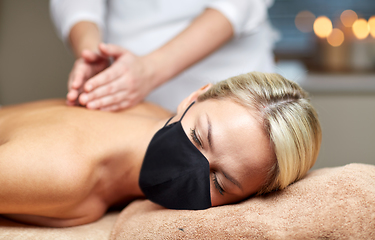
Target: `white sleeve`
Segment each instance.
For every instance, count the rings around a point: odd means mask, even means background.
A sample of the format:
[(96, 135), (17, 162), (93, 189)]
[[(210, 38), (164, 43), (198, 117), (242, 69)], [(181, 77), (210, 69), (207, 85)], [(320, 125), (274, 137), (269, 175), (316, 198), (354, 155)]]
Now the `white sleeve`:
[(231, 23), (233, 27), (235, 36), (238, 36), (242, 34), (250, 33), (255, 30), (258, 26), (268, 18), (268, 8), (273, 4), (273, 0), (218, 0), (210, 3), (205, 6), (209, 8), (215, 9), (221, 12)]
[(50, 11), (51, 17), (58, 33), (59, 37), (66, 43), (71, 29), (74, 25), (80, 21), (87, 21), (94, 22), (102, 31), (104, 28), (104, 21), (106, 10), (106, 0), (50, 0)]

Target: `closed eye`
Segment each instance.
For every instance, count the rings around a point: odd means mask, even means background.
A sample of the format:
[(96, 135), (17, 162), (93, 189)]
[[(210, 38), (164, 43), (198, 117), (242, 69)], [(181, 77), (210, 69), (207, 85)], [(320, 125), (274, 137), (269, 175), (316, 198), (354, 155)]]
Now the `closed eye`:
[(224, 195), (225, 190), (224, 192), (224, 190), (220, 185), (217, 179), (216, 173), (214, 171), (213, 176), (213, 182), (215, 187), (219, 192), (221, 195)]
[(190, 129), (190, 134), (194, 142), (200, 146), (201, 147), (202, 147), (202, 143), (201, 142), (197, 136), (196, 134), (196, 130), (194, 129)]

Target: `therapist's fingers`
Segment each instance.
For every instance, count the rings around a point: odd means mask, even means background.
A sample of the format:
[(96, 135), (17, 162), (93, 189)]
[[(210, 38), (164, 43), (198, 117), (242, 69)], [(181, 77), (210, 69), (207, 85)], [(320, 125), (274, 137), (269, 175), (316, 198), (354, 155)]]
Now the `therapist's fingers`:
[(119, 91), (124, 90), (124, 85), (123, 87), (120, 81), (113, 81), (108, 84), (101, 86), (88, 93), (85, 92), (80, 95), (79, 100), (80, 104), (85, 105), (89, 102), (103, 97), (109, 95), (114, 94)]
[(87, 95), (87, 101), (91, 101), (92, 100), (101, 98), (108, 95), (114, 94), (125, 89), (126, 87), (124, 83), (118, 79), (115, 80), (105, 85), (99, 87), (92, 91), (88, 93), (83, 93), (83, 97), (85, 95)]
[(124, 54), (128, 52), (127, 50), (117, 45), (110, 44), (106, 44), (103, 43), (99, 44), (99, 48), (100, 52), (103, 56), (112, 57), (116, 58), (119, 57)]
[(103, 71), (99, 73), (87, 81), (84, 85), (84, 91), (86, 92), (90, 92), (97, 88), (101, 86), (109, 83), (115, 80), (121, 76), (124, 72), (125, 70), (120, 68), (122, 67), (118, 64), (115, 63)]
[(79, 89), (83, 87), (85, 82), (96, 74), (99, 73), (105, 69), (106, 69), (109, 63), (107, 59), (102, 59), (101, 61), (93, 63), (88, 63), (81, 59), (80, 60), (80, 61), (77, 60), (69, 76), (68, 85), (68, 90), (75, 89)]
[(78, 60), (77, 59), (69, 75), (68, 82), (68, 90), (70, 91), (72, 89), (78, 89), (79, 87), (79, 79), (78, 81), (75, 79), (83, 78), (82, 70), (80, 69), (81, 67), (79, 66), (80, 64)]
[[(71, 106), (77, 106), (79, 105), (78, 98), (80, 92), (76, 90), (72, 90), (67, 94), (66, 105)], [(73, 98), (73, 96), (78, 96), (75, 98)]]
[(92, 74), (93, 70), (91, 65), (90, 67), (90, 64), (86, 63), (84, 59), (81, 58), (76, 60), (72, 69), (72, 70), (69, 75), (68, 84), (68, 90), (75, 89), (79, 89), (83, 84), (87, 77)]
[(70, 82), (71, 80), (71, 85), (70, 89), (79, 89), (83, 84), (85, 80), (85, 75), (87, 75), (83, 72), (84, 70), (82, 69), (76, 70), (78, 72), (75, 72), (72, 76)]
[(75, 89), (73, 89), (69, 90), (69, 91), (66, 97), (67, 97), (67, 100), (72, 102), (76, 101), (79, 95), (79, 91)]
[(83, 50), (81, 54), (81, 56), (85, 61), (90, 62), (96, 62), (103, 59), (104, 57), (97, 52), (96, 52), (89, 50)]
[(69, 106), (75, 106), (76, 105), (76, 101), (74, 101), (66, 100), (66, 105)]
[(87, 103), (86, 106), (89, 109), (98, 109), (106, 111), (115, 111), (131, 107), (142, 101), (143, 99), (142, 95), (138, 94), (137, 92), (131, 93), (127, 90), (129, 89), (124, 89), (124, 90), (116, 92), (116, 93), (109, 95), (107, 95), (98, 99), (95, 99)]
[(108, 95), (98, 99), (92, 101), (87, 103), (86, 107), (90, 109), (99, 109), (113, 105), (117, 104), (123, 101), (127, 98), (127, 91), (123, 90), (125, 91), (120, 91), (114, 94)]

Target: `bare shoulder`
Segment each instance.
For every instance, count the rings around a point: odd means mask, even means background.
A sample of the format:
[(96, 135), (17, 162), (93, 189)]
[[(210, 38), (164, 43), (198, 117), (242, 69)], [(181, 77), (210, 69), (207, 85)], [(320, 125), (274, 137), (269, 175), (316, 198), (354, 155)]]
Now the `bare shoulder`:
[(90, 223), (95, 221), (99, 219), (104, 215), (106, 211), (108, 206), (102, 201), (98, 197), (93, 196), (88, 198), (83, 202), (77, 205), (73, 208), (69, 207), (61, 207), (57, 210), (51, 211), (51, 208), (47, 211), (41, 211), (37, 214), (33, 213), (27, 214), (2, 214), (2, 216), (12, 220), (28, 224), (51, 227), (68, 227), (80, 225)]
[[(35, 215), (17, 214), (8, 214), (2, 215), (2, 216), (11, 220), (23, 223), (28, 224), (46, 227), (54, 227), (58, 228), (63, 227), (69, 227), (81, 225), (91, 223), (101, 218), (104, 214), (105, 213), (95, 214), (94, 212), (94, 214), (76, 217), (70, 218), (60, 218), (40, 216)], [(96, 211), (95, 208), (93, 212)]]
[[(94, 190), (97, 183), (98, 176), (94, 165), (90, 163), (89, 159), (74, 156), (71, 154), (65, 155), (64, 150), (54, 149), (60, 151), (53, 155), (32, 143), (25, 145), (21, 148), (16, 141), (11, 141), (0, 146), (0, 167), (1, 171), (0, 178), (0, 214), (4, 214), (9, 218), (18, 221), (31, 224), (54, 227), (63, 227), (79, 225), (92, 222), (98, 219), (104, 214), (108, 207), (107, 203)], [(38, 154), (35, 152), (42, 152), (45, 154)], [(23, 152), (18, 150), (23, 148)]]
[[(94, 221), (101, 217), (107, 209), (108, 201), (103, 201), (102, 192), (97, 191), (98, 183), (103, 181), (103, 161), (121, 159), (121, 163), (136, 156), (141, 160), (148, 143), (145, 139), (151, 139), (153, 132), (149, 130), (155, 125), (154, 119), (170, 117), (171, 113), (156, 105), (149, 103), (142, 103), (130, 109), (113, 113), (88, 110), (82, 107), (67, 107), (64, 100), (45, 100), (36, 102), (4, 107), (0, 112), (0, 214), (13, 214), (7, 216), (17, 220), (42, 225), (62, 227), (82, 224)], [(139, 154), (132, 153), (133, 149), (142, 150)], [(105, 184), (106, 188), (112, 184)], [(123, 166), (132, 166), (127, 163)], [(113, 169), (121, 169), (120, 166)], [(119, 166), (114, 164), (109, 166)]]

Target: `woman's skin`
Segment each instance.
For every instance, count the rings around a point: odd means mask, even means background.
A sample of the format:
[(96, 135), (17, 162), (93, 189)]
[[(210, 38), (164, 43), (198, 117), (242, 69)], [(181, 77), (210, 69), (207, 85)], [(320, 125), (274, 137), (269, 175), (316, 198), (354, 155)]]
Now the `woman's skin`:
[[(110, 206), (120, 204), (124, 206), (131, 201), (144, 196), (138, 184), (140, 170), (147, 147), (153, 136), (165, 123), (172, 114), (159, 107), (145, 102), (125, 111), (113, 113), (88, 110), (84, 108), (66, 106), (63, 100), (49, 100), (7, 107), (0, 110), (0, 200), (0, 213), (11, 219), (33, 224), (56, 227), (73, 226), (92, 222), (100, 218)], [(258, 191), (265, 179), (267, 169), (273, 163), (274, 159), (271, 147), (256, 118), (250, 111), (230, 100), (207, 100), (193, 105), (182, 120), (182, 125), (188, 137), (206, 157), (210, 164), (211, 197), (213, 206), (236, 202)], [(199, 94), (207, 89), (202, 88), (181, 103), (172, 122), (177, 121), (190, 103), (196, 99)], [(197, 139), (193, 139), (191, 130), (195, 130)], [(213, 183), (216, 177), (219, 184)]]

